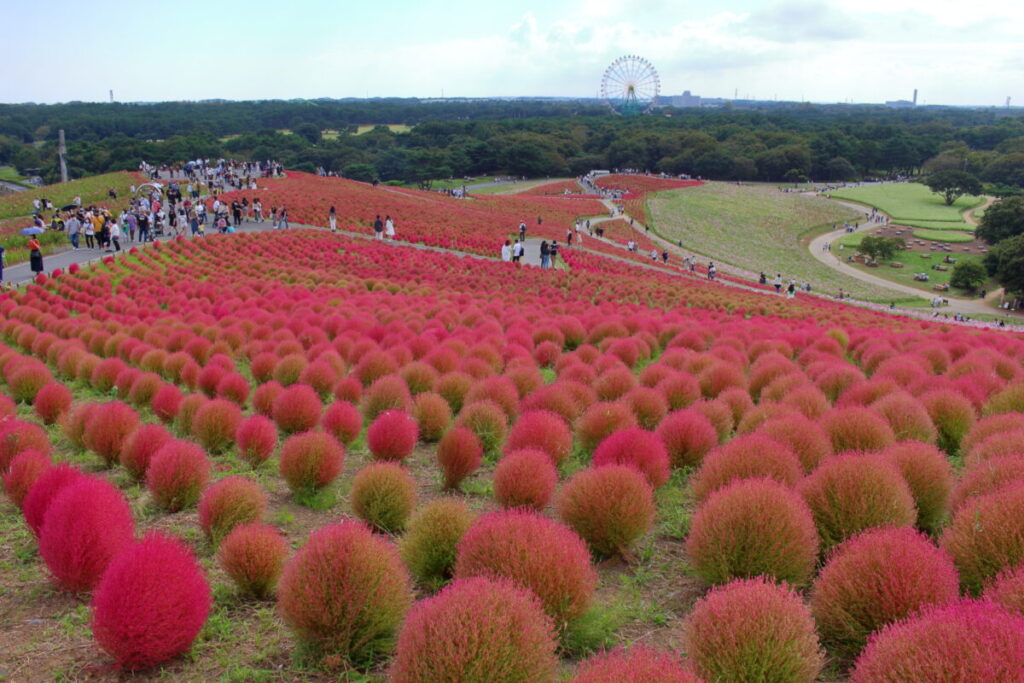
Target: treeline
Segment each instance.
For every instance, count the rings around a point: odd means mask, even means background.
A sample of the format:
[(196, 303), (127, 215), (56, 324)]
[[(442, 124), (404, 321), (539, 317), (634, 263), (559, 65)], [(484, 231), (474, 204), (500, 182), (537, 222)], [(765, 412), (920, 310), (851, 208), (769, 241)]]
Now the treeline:
[[(543, 100), (431, 101), (395, 100), (345, 100), (121, 104), (0, 105), (0, 163), (14, 164), (21, 172), (37, 168), (48, 181), (56, 176), (56, 131), (63, 127), (68, 138), (69, 162), (73, 176), (136, 168), (141, 160), (161, 164), (196, 158), (281, 159), (287, 167), (311, 171), (319, 167), (361, 180), (420, 182), (431, 179), (497, 173), (535, 177), (576, 175), (595, 168), (629, 168), (728, 180), (797, 181), (841, 181), (945, 169), (967, 170), (989, 184), (988, 190), (1004, 195), (1020, 193), (1024, 187), (1024, 116), (993, 110), (930, 107), (902, 110), (871, 106), (791, 104), (761, 109), (657, 109), (655, 114), (635, 117), (612, 116), (598, 101)], [(371, 123), (412, 125), (408, 132), (393, 132), (384, 126), (355, 136), (356, 125)], [(323, 131), (337, 132), (325, 139)]]

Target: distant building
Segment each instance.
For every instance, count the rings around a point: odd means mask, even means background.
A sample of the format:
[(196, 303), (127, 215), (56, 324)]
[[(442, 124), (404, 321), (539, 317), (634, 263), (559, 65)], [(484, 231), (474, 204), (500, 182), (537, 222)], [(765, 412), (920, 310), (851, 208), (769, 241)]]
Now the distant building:
[(692, 95), (690, 91), (686, 90), (682, 95), (672, 97), (671, 102), (672, 106), (679, 107), (700, 107), (702, 102), (702, 97), (697, 95)]
[(913, 98), (911, 101), (905, 100), (885, 101), (885, 105), (892, 108), (911, 108), (917, 105), (918, 91), (916, 88), (913, 93)]

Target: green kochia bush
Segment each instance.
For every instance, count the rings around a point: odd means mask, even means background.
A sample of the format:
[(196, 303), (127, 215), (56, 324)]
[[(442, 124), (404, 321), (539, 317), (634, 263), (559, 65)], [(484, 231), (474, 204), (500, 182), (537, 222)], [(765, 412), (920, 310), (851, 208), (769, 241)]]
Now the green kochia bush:
[(454, 568), (458, 543), (472, 524), (475, 516), (461, 499), (454, 498), (438, 498), (414, 512), (399, 545), (401, 556), (412, 575), (419, 583), (432, 587), (439, 586), (450, 577)]

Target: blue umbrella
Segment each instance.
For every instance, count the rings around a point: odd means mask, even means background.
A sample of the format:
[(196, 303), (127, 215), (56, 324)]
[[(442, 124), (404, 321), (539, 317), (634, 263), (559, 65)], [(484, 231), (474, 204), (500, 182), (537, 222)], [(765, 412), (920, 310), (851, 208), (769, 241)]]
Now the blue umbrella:
[(45, 230), (36, 226), (31, 226), (21, 230), (20, 233), (24, 235), (35, 235), (40, 234), (45, 232)]

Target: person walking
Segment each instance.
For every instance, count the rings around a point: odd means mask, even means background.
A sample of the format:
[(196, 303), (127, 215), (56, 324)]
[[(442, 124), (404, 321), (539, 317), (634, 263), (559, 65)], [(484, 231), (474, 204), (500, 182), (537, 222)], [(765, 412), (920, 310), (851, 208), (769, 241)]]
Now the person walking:
[(524, 252), (524, 245), (522, 241), (518, 241), (513, 245), (512, 252), (512, 262), (519, 263)]
[(385, 219), (385, 230), (384, 230), (386, 238), (390, 240), (394, 240), (396, 235), (394, 221), (390, 216), (386, 216)]
[(32, 237), (27, 243), (27, 247), (30, 251), (30, 268), (35, 273), (42, 273), (44, 269), (43, 258), (41, 251), (41, 245), (39, 241), (36, 237)]
[(556, 265), (557, 259), (559, 246), (557, 241), (553, 240), (549, 248), (550, 260), (550, 264), (553, 269)]
[(383, 240), (383, 222), (378, 214), (375, 219), (373, 223), (373, 228), (375, 235), (375, 239), (379, 240)]
[(519, 228), (519, 233), (521, 241), (525, 240), (526, 234), (526, 229), (527, 229), (525, 221), (521, 221)]
[(546, 269), (550, 268), (551, 264), (550, 257), (550, 252), (548, 243), (545, 239), (540, 245), (541, 267), (542, 269)]
[(256, 199), (253, 204), (254, 215), (256, 223), (260, 223), (264, 222), (262, 202), (258, 199)]
[(77, 250), (79, 247), (79, 234), (81, 227), (81, 222), (76, 214), (72, 214), (71, 218), (66, 222), (66, 230), (73, 250)]
[(336, 208), (332, 205), (329, 210), (328, 219), (329, 225), (329, 229), (331, 233), (337, 233), (337, 223)]
[(773, 281), (773, 285), (777, 294), (781, 294), (782, 284), (782, 280), (780, 272)]
[(121, 235), (121, 227), (119, 221), (115, 220), (111, 220), (109, 223), (109, 237), (110, 241), (113, 245), (115, 253), (121, 251), (120, 239)]
[(279, 213), (279, 220), (281, 229), (285, 230), (290, 228), (288, 220), (288, 216), (286, 206), (281, 206)]
[(513, 257), (512, 256), (512, 248), (510, 240), (506, 240), (504, 244), (501, 248), (501, 258), (503, 262), (511, 262)]
[(94, 239), (95, 231), (94, 224), (90, 215), (88, 213), (84, 220), (84, 233), (87, 249), (94, 249)]

